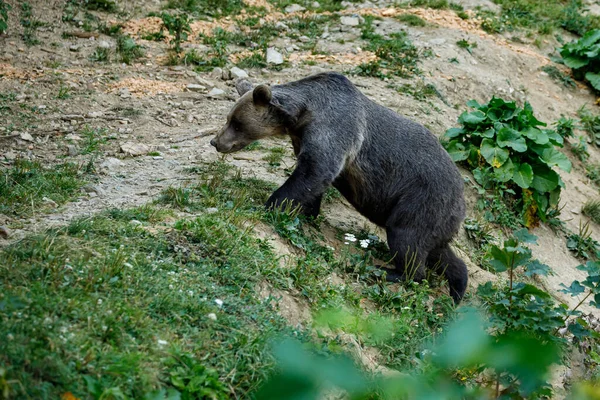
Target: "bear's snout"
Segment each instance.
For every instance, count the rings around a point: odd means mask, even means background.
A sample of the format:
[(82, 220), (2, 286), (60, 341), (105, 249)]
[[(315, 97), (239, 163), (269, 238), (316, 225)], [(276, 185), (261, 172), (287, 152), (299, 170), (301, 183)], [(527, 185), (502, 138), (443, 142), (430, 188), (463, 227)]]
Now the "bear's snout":
[(214, 137), (210, 142), (210, 146), (211, 145), (216, 148), (216, 142)]

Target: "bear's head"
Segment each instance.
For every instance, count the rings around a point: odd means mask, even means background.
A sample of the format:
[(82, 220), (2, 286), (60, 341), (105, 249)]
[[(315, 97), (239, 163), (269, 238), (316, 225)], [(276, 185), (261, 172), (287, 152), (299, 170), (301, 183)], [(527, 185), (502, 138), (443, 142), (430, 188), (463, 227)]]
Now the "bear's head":
[(219, 153), (230, 153), (238, 151), (257, 140), (276, 135), (286, 134), (286, 120), (285, 113), (273, 96), (270, 88), (265, 85), (259, 85), (254, 88), (251, 83), (245, 80), (241, 80), (236, 84), (236, 88), (241, 97), (234, 106), (227, 117), (227, 121), (224, 127), (210, 142)]

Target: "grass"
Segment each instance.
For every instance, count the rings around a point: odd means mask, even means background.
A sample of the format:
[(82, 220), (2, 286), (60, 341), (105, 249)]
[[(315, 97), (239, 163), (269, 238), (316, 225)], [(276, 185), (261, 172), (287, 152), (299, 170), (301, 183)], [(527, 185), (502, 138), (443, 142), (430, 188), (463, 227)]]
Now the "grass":
[(106, 129), (100, 128), (92, 128), (86, 125), (81, 132), (81, 134), (84, 138), (82, 143), (82, 147), (81, 154), (89, 154), (99, 152), (101, 145), (107, 143), (106, 133)]
[(542, 67), (541, 66), (541, 70), (548, 74), (549, 77), (555, 81), (568, 88), (575, 88), (576, 84), (574, 80), (568, 75), (564, 73), (556, 67), (552, 65), (546, 65)]
[(135, 43), (134, 39), (126, 35), (119, 35), (117, 39), (116, 51), (119, 57), (119, 61), (124, 63), (129, 64), (133, 61), (144, 56), (144, 52), (143, 48)]
[(600, 115), (594, 115), (593, 112), (588, 109), (584, 106), (583, 106), (578, 110), (578, 114), (582, 128), (587, 132), (592, 142), (595, 146), (600, 147)]
[(170, 9), (179, 9), (196, 15), (218, 17), (237, 14), (246, 7), (242, 0), (169, 0), (167, 3), (165, 8)]
[(95, 51), (90, 55), (90, 59), (91, 61), (100, 62), (108, 62), (110, 58), (110, 54), (111, 52), (109, 48), (100, 47), (96, 47)]
[(456, 43), (459, 48), (462, 48), (468, 51), (470, 55), (471, 53), (472, 55), (472, 49), (477, 47), (477, 43), (473, 42), (471, 42), (465, 39), (462, 39), (456, 42)]
[(487, 19), (489, 23), (483, 29), (496, 33), (518, 29), (532, 30), (545, 35), (551, 34), (556, 30), (561, 28), (581, 36), (590, 30), (600, 27), (600, 18), (584, 13), (583, 0), (550, 0), (542, 3), (536, 0), (493, 0), (502, 7), (501, 16), (490, 15)]
[(408, 78), (420, 72), (417, 66), (419, 55), (418, 49), (409, 41), (406, 32), (401, 31), (390, 34), (389, 38), (376, 34), (372, 23), (374, 18), (366, 16), (362, 31), (361, 38), (366, 41), (366, 49), (375, 53), (378, 59), (375, 61), (357, 66), (352, 72), (357, 75), (383, 78), (393, 75)]
[(574, 233), (572, 232), (567, 235), (567, 247), (579, 260), (597, 260), (600, 249), (600, 244), (591, 237), (592, 231), (588, 223), (584, 224), (580, 222), (579, 233)]
[(582, 213), (587, 216), (593, 221), (598, 224), (600, 224), (600, 200), (588, 200), (584, 205), (582, 208)]
[(421, 27), (426, 26), (426, 22), (423, 19), (416, 15), (412, 14), (401, 14), (397, 16), (396, 15), (396, 19), (401, 22), (403, 22), (410, 26), (417, 26)]
[(20, 22), (23, 29), (22, 39), (28, 47), (29, 46), (40, 44), (39, 40), (36, 36), (36, 29), (45, 25), (34, 16), (32, 6), (27, 2), (22, 2), (20, 8)]
[(0, 170), (0, 214), (23, 216), (29, 215), (34, 212), (46, 210), (51, 207), (46, 198), (59, 205), (63, 204), (76, 197), (79, 190), (86, 182), (79, 166), (71, 163), (60, 164), (50, 167), (44, 167), (40, 163), (17, 159), (12, 167)]
[[(154, 398), (179, 395), (183, 398), (249, 398), (275, 366), (270, 351), (270, 342), (284, 334), (294, 336), (325, 355), (352, 350), (354, 345), (335, 335), (311, 335), (309, 331), (293, 327), (278, 314), (275, 297), (260, 298), (257, 294), (266, 286), (295, 293), (315, 311), (330, 307), (345, 307), (361, 315), (360, 298), (366, 296), (376, 305), (367, 318), (374, 321), (385, 314), (392, 319), (394, 335), (381, 339), (359, 331), (353, 332), (360, 343), (379, 348), (381, 362), (395, 369), (413, 364), (419, 347), (440, 330), (451, 314), (451, 299), (443, 295), (430, 302), (433, 291), (427, 283), (394, 289), (385, 282), (376, 283), (371, 255), (378, 254), (374, 238), (367, 250), (350, 246), (338, 257), (324, 244), (318, 225), (305, 222), (293, 213), (265, 212), (261, 207), (274, 185), (254, 179), (244, 179), (228, 165), (219, 162), (197, 167), (198, 184), (181, 190), (168, 189), (159, 203), (129, 210), (115, 209), (75, 221), (67, 227), (32, 236), (0, 251), (0, 257), (8, 262), (0, 264), (0, 338), (0, 363), (6, 388), (11, 397), (57, 398), (68, 393), (80, 398)], [(280, 266), (279, 257), (264, 240), (257, 239), (251, 229), (259, 222), (268, 225), (300, 253), (287, 268)], [(218, 212), (198, 212), (195, 217), (176, 221), (165, 207), (200, 210), (216, 208)], [(328, 277), (335, 271), (357, 273), (359, 286), (332, 282)]]
[(264, 158), (263, 156), (263, 160), (267, 161), (270, 167), (273, 168), (280, 166), (284, 156), (286, 152), (286, 149), (281, 147), (274, 147), (268, 149), (268, 153)]
[(600, 164), (596, 164), (590, 163), (592, 164), (586, 164), (585, 168), (586, 170), (585, 174), (596, 186), (600, 187)]

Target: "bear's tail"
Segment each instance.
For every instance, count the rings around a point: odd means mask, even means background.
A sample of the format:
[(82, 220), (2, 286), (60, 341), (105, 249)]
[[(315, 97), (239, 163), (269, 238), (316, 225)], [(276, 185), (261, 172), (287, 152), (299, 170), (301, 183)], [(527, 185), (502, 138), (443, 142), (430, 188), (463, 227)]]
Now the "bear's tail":
[(448, 244), (447, 244), (442, 247), (436, 248), (429, 253), (427, 260), (428, 267), (438, 272), (443, 274), (448, 281), (450, 289), (450, 294), (456, 304), (459, 304), (463, 297), (467, 288), (468, 272), (466, 265), (460, 258), (458, 258), (450, 248)]

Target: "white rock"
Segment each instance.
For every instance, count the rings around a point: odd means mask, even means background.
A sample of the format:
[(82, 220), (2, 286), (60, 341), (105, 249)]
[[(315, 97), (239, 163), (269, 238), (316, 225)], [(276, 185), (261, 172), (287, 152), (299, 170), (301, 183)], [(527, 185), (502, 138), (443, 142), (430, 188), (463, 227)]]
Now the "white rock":
[(90, 118), (97, 118), (102, 117), (104, 113), (101, 111), (97, 111), (95, 112), (91, 112), (86, 115)]
[(284, 8), (286, 9), (284, 9), (286, 13), (291, 13), (295, 12), (304, 11), (305, 9), (305, 7), (301, 6), (298, 4), (291, 4), (288, 6)]
[(230, 70), (232, 78), (236, 79), (241, 78), (248, 78), (249, 76), (246, 71), (237, 67), (234, 67)]
[(217, 319), (217, 317), (215, 313), (210, 313), (206, 316), (210, 319), (214, 321), (218, 320)]
[(341, 19), (341, 23), (342, 25), (353, 26), (358, 26), (360, 23), (360, 21), (358, 17), (350, 16), (342, 16)]
[(138, 156), (147, 154), (150, 150), (149, 146), (146, 145), (141, 143), (125, 142), (127, 143), (122, 144), (121, 146), (121, 150), (122, 152), (132, 156)]
[(226, 92), (224, 90), (214, 87), (208, 94), (208, 96), (214, 98), (222, 98), (224, 97)]
[(198, 84), (188, 84), (186, 89), (190, 91), (201, 92), (206, 90), (206, 87), (202, 85)]
[(32, 135), (26, 132), (24, 132), (19, 135), (20, 139), (24, 140), (25, 141), (34, 142), (34, 139)]
[(311, 7), (315, 8), (319, 8), (320, 7), (320, 3), (316, 1), (315, 1), (311, 3)]
[(302, 35), (304, 36), (300, 36), (299, 39), (301, 42), (306, 43), (310, 41), (311, 39), (309, 37)]
[(266, 59), (267, 63), (272, 64), (278, 65), (283, 63), (284, 61), (283, 55), (276, 50), (272, 46), (267, 49)]
[(125, 165), (122, 161), (116, 158), (109, 157), (99, 165), (101, 169), (105, 169), (111, 171)]

